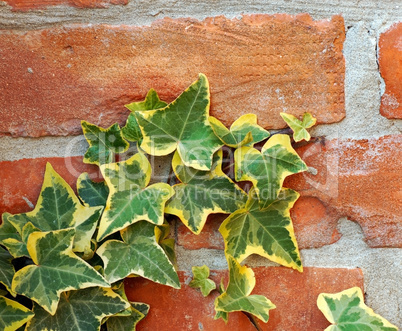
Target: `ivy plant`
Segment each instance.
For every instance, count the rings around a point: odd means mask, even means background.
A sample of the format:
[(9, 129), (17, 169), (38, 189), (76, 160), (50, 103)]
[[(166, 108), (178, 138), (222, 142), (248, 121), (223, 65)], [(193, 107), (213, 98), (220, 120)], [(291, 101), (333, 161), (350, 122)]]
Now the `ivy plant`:
[[(86, 172), (77, 179), (77, 195), (51, 165), (47, 164), (41, 191), (35, 207), (32, 211), (13, 215), (4, 212), (0, 229), (0, 329), (15, 330), (22, 327), (26, 330), (135, 330), (137, 323), (147, 315), (149, 307), (146, 303), (129, 302), (124, 291), (123, 280), (127, 277), (142, 277), (179, 290), (181, 286), (175, 266), (174, 239), (170, 237), (169, 222), (176, 217), (196, 235), (201, 232), (209, 214), (225, 212), (228, 216), (219, 229), (225, 241), (225, 253), (229, 268), (229, 283), (219, 286), (221, 293), (215, 300), (216, 317), (227, 321), (230, 312), (242, 311), (267, 323), (270, 311), (276, 307), (266, 296), (251, 294), (256, 282), (253, 270), (240, 264), (251, 254), (258, 254), (282, 265), (302, 271), (302, 265), (289, 211), (299, 196), (297, 192), (283, 187), (283, 181), (288, 176), (308, 169), (293, 148), (290, 137), (283, 134), (272, 134), (258, 125), (256, 114), (246, 114), (237, 119), (228, 130), (220, 120), (209, 115), (210, 101), (209, 83), (205, 75), (200, 74), (199, 78), (171, 103), (164, 102), (152, 88), (143, 101), (130, 103), (126, 107), (131, 111), (124, 127), (114, 124), (108, 128), (102, 128), (82, 120), (82, 129), (89, 146), (82, 162), (99, 166), (103, 180), (94, 182)], [(172, 186), (167, 183), (151, 183), (152, 171), (148, 155), (158, 156), (173, 153), (171, 166), (176, 184)], [(209, 267), (193, 267), (194, 278), (189, 286), (201, 289), (205, 297), (217, 286), (209, 279)], [(225, 165), (222, 148), (224, 144), (234, 156), (234, 175), (227, 171), (233, 164)], [(316, 121), (308, 113), (300, 124), (294, 120), (289, 123), (294, 131), (293, 121), (304, 130)], [(244, 191), (237, 182), (250, 181), (253, 187)], [(133, 155), (123, 154), (131, 146), (138, 151)], [(293, 139), (308, 138), (304, 132)]]

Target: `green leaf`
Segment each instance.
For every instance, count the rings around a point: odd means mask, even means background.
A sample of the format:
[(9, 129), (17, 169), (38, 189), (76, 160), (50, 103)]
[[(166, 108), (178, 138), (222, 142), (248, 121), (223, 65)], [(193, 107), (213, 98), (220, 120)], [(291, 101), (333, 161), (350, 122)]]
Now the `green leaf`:
[(132, 274), (138, 275), (149, 279), (155, 282), (170, 286), (176, 288), (180, 288), (180, 284), (178, 276), (172, 264), (162, 248), (158, 244), (155, 237), (155, 226), (148, 222), (142, 220), (121, 231), (123, 242), (116, 240), (110, 240), (106, 242), (98, 248), (97, 253), (102, 259), (104, 263), (105, 278), (112, 283), (122, 279)]
[(264, 296), (260, 295), (250, 295), (255, 286), (255, 278), (253, 270), (245, 266), (241, 266), (233, 257), (227, 255), (229, 267), (229, 282), (225, 292), (215, 299), (215, 309), (217, 313), (215, 319), (222, 317), (223, 319), (227, 321), (227, 314), (218, 313), (221, 312), (227, 313), (237, 311), (242, 311), (250, 313), (266, 323), (269, 318), (269, 310), (276, 308), (274, 304)]
[(34, 315), (31, 311), (22, 305), (15, 301), (8, 299), (4, 297), (0, 296), (0, 330), (5, 331), (12, 331), (16, 330), (30, 320)]
[(88, 149), (84, 156), (84, 163), (100, 165), (107, 163), (114, 162), (115, 158), (115, 154), (125, 152), (129, 148), (129, 144), (123, 137), (119, 126), (117, 123), (105, 129), (81, 120), (81, 124), (83, 131), (83, 133), (89, 145)]
[(4, 285), (9, 292), (14, 293), (11, 289), (11, 285), (14, 274), (15, 273), (14, 268), (11, 262), (12, 258), (13, 258), (8, 251), (1, 246), (0, 247), (0, 283)]
[(3, 240), (3, 244), (14, 258), (22, 257), (24, 256), (29, 257), (29, 254), (27, 248), (27, 241), (30, 234), (36, 231), (41, 231), (35, 227), (31, 222), (28, 222), (22, 229), (21, 238), (17, 240), (17, 239), (12, 238)]
[(2, 222), (0, 225), (0, 244), (3, 243), (4, 238), (5, 239), (13, 239), (20, 240), (21, 236), (18, 232), (16, 228), (10, 223), (8, 218), (13, 215), (6, 212), (2, 214)]
[(188, 88), (174, 101), (163, 109), (147, 111), (136, 111), (135, 115), (143, 135), (143, 139), (141, 147), (146, 153), (157, 156), (170, 154), (177, 149), (182, 160), (185, 165), (200, 170), (207, 170), (211, 169), (212, 155), (223, 145), (215, 135), (208, 121), (210, 102), (209, 84), (205, 75), (200, 74), (199, 79)]
[(260, 211), (257, 197), (253, 188), (249, 193), (249, 199), (245, 207), (231, 214), (221, 225), (219, 230), (223, 237), (225, 242), (225, 253), (232, 256), (240, 262), (252, 254), (257, 254), (285, 266), (301, 271), (303, 270), (290, 214), (290, 210), (300, 195), (291, 189), (283, 189), (278, 198), (266, 209)]
[(37, 305), (34, 305), (33, 311), (36, 315), (27, 325), (27, 331), (45, 330), (50, 331), (75, 331), (79, 330), (86, 331), (96, 331), (100, 330), (101, 323), (103, 318), (113, 315), (129, 307), (129, 303), (124, 300), (117, 294), (108, 288), (95, 287), (91, 288), (68, 292), (63, 294), (56, 312), (53, 316)]
[(399, 329), (390, 323), (382, 317), (374, 312), (372, 309), (365, 305), (363, 295), (361, 289), (358, 287), (354, 287), (338, 293), (332, 294), (326, 293), (322, 293), (318, 296), (317, 303), (318, 307), (332, 325), (326, 328), (325, 331), (353, 331), (357, 330), (378, 331), (396, 331)]
[(17, 230), (21, 234), (25, 225), (30, 222), (35, 227), (43, 231), (48, 231), (65, 229), (73, 227), (76, 228), (76, 237), (74, 243), (74, 251), (83, 252), (90, 250), (91, 246), (91, 239), (97, 225), (97, 221), (99, 220), (102, 207), (91, 207), (83, 206), (71, 188), (60, 175), (56, 173), (49, 162), (46, 166), (46, 170), (42, 187), (37, 203), (33, 211), (14, 215), (8, 216), (8, 220)]
[(189, 284), (190, 287), (195, 288), (200, 288), (201, 291), (204, 297), (208, 296), (211, 291), (217, 288), (215, 282), (210, 279), (209, 278), (210, 272), (209, 268), (205, 265), (201, 266), (202, 267), (194, 266), (192, 268), (193, 278), (191, 282)]
[(201, 232), (206, 222), (208, 215), (214, 213), (230, 213), (244, 206), (247, 198), (246, 194), (228, 177), (222, 172), (222, 149), (214, 155), (212, 167), (210, 171), (200, 171), (184, 166), (177, 151), (173, 156), (172, 165), (174, 171), (181, 184), (174, 185), (175, 195), (168, 202), (165, 209), (166, 213), (178, 216), (181, 220), (193, 233), (198, 234)]
[(173, 238), (169, 238), (170, 232), (170, 225), (165, 220), (165, 223), (155, 228), (155, 236), (158, 243), (162, 248), (169, 259), (172, 263), (174, 266), (176, 263), (175, 245), (175, 241)]
[(105, 182), (106, 181), (96, 182), (92, 181), (89, 177), (88, 173), (82, 173), (77, 180), (77, 189), (79, 197), (83, 201), (84, 205), (92, 207), (99, 206), (106, 206), (106, 203), (109, 192), (109, 190)]
[(26, 266), (15, 273), (12, 283), (12, 290), (17, 293), (25, 296), (36, 302), (52, 315), (56, 312), (57, 306), (61, 293), (68, 290), (99, 286), (110, 286), (101, 275), (96, 272), (93, 268), (75, 255), (72, 250), (75, 231), (74, 229), (61, 230), (46, 232), (34, 232), (29, 236), (27, 245), (29, 254), (35, 264)]
[(262, 148), (261, 152), (251, 147), (241, 147), (235, 151), (235, 177), (236, 181), (251, 181), (254, 186), (260, 202), (260, 208), (267, 208), (277, 197), (282, 187), (284, 179), (289, 175), (301, 172), (307, 170), (307, 166), (300, 158), (291, 145), (288, 135), (276, 134), (267, 141)]
[(159, 225), (163, 224), (164, 216), (163, 212), (166, 202), (174, 193), (173, 188), (167, 184), (163, 183), (159, 183), (146, 187), (149, 183), (151, 174), (151, 166), (144, 154), (138, 153), (126, 161), (102, 165), (100, 168), (103, 176), (110, 190), (105, 210), (102, 216), (99, 228), (97, 241), (99, 242), (109, 235), (118, 231), (138, 221), (145, 220), (154, 224)]
[(216, 136), (226, 145), (233, 148), (237, 148), (243, 146), (251, 146), (255, 143), (259, 142), (269, 137), (269, 132), (264, 129), (257, 124), (257, 116), (254, 114), (246, 114), (237, 119), (231, 126), (229, 131), (219, 120), (214, 117), (210, 116), (209, 121)]
[(307, 112), (303, 114), (303, 118), (302, 121), (301, 121), (294, 116), (290, 114), (284, 113), (280, 113), (280, 114), (283, 119), (293, 131), (293, 138), (295, 142), (300, 142), (298, 141), (304, 140), (309, 141), (310, 139), (310, 135), (307, 130), (309, 128), (313, 126), (316, 122), (316, 118), (315, 118), (309, 113)]
[(160, 100), (158, 95), (154, 89), (150, 89), (144, 101), (140, 102), (133, 102), (124, 106), (129, 109), (132, 113), (128, 117), (126, 124), (122, 129), (123, 137), (130, 141), (140, 141), (143, 137), (141, 131), (134, 114), (135, 111), (143, 111), (154, 110), (163, 108), (167, 106), (166, 102)]
[(130, 315), (126, 316), (114, 316), (110, 317), (107, 321), (107, 325), (108, 331), (136, 331), (136, 326), (141, 320), (145, 318), (149, 310), (149, 306), (143, 303), (131, 303), (130, 311)]

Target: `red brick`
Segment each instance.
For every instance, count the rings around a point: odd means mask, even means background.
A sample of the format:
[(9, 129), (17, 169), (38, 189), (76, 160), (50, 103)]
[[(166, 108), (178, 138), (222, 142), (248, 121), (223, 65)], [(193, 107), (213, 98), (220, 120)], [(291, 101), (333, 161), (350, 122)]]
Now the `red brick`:
[(92, 179), (101, 178), (97, 166), (84, 164), (81, 157), (72, 157), (70, 158), (46, 158), (26, 159), (15, 161), (6, 161), (0, 162), (0, 215), (4, 212), (9, 212), (13, 214), (24, 212), (32, 210), (25, 199), (35, 205), (39, 195), (41, 188), (45, 171), (46, 163), (50, 162), (54, 168), (66, 181), (75, 191), (76, 187), (76, 180), (82, 172), (90, 172)]
[(258, 115), (260, 123), (267, 128), (278, 128), (286, 126), (278, 113), (284, 110), (299, 115), (306, 111), (311, 111), (321, 124), (340, 121), (345, 115), (344, 104), (344, 61), (342, 49), (345, 36), (343, 17), (335, 16), (330, 20), (315, 21), (307, 14), (293, 16), (284, 15), (248, 15), (240, 19), (227, 19), (223, 17), (215, 17), (199, 21), (192, 19), (165, 19), (155, 22), (150, 26), (142, 26), (75, 25), (32, 31), (0, 31), (0, 93), (2, 97), (0, 135), (32, 136), (77, 134), (81, 132), (80, 119), (107, 126), (117, 121), (123, 124), (129, 112), (122, 106), (129, 102), (143, 99), (148, 89), (154, 87), (164, 100), (171, 101), (181, 93), (202, 71), (209, 77), (211, 88), (211, 113), (228, 125), (241, 115), (250, 112)]
[[(323, 331), (329, 324), (316, 305), (317, 296), (323, 292), (335, 293), (354, 286), (358, 286), (363, 289), (363, 276), (360, 269), (305, 268), (303, 274), (288, 268), (277, 267), (253, 269), (256, 276), (256, 287), (252, 294), (260, 294), (265, 295), (278, 307), (270, 312), (270, 318), (267, 324), (258, 322), (262, 330), (275, 330), (298, 331), (302, 330)], [(129, 300), (148, 303), (151, 307), (148, 316), (138, 324), (137, 330), (212, 330), (216, 331), (235, 330), (253, 331), (255, 329), (245, 315), (239, 312), (229, 314), (229, 320), (227, 325), (221, 320), (214, 321), (214, 300), (218, 294), (216, 290), (206, 298), (197, 290), (191, 288), (186, 285), (191, 278), (191, 274), (179, 272), (182, 288), (177, 290), (139, 278), (126, 279), (126, 293)], [(222, 277), (227, 278), (227, 271), (212, 271), (211, 276), (218, 283)]]
[[(297, 148), (297, 152), (308, 165), (318, 170), (317, 175), (306, 173), (289, 176), (283, 185), (297, 190), (301, 196), (291, 211), (295, 232), (300, 248), (319, 247), (333, 243), (339, 239), (340, 235), (336, 229), (339, 218), (346, 217), (359, 223), (362, 228), (368, 245), (372, 247), (402, 247), (402, 178), (400, 174), (402, 161), (402, 152), (400, 147), (402, 143), (402, 135), (393, 135), (376, 139), (364, 140), (333, 140), (327, 141), (317, 140)], [(212, 219), (211, 224), (207, 224), (200, 240), (182, 225), (178, 227), (178, 244), (188, 249), (193, 249), (193, 241), (197, 243), (194, 248), (222, 248), (222, 241), (215, 239), (219, 234), (218, 230), (222, 219)], [(212, 242), (205, 238), (214, 238)]]
[(29, 10), (42, 9), (50, 6), (61, 5), (66, 5), (81, 8), (106, 8), (110, 5), (126, 5), (128, 2), (128, 0), (34, 0), (36, 1), (28, 0), (4, 0), (7, 4), (11, 6), (15, 11), (25, 11)]
[(386, 88), (381, 100), (381, 114), (387, 118), (398, 119), (402, 119), (402, 88), (401, 84), (402, 78), (402, 22), (392, 25), (385, 33), (381, 34), (379, 41), (379, 67), (381, 75), (384, 80)]

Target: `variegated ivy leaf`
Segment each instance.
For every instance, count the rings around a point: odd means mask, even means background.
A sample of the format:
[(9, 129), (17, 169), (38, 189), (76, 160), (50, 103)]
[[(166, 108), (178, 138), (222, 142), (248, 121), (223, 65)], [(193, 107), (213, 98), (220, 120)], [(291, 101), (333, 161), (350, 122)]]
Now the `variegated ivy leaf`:
[(201, 266), (202, 267), (194, 266), (192, 268), (193, 278), (189, 284), (190, 287), (195, 288), (199, 288), (204, 297), (208, 296), (211, 291), (217, 288), (215, 282), (210, 279), (209, 278), (210, 272), (209, 268), (205, 265)]
[(29, 254), (35, 264), (26, 266), (15, 273), (12, 283), (12, 290), (19, 294), (23, 295), (38, 303), (39, 305), (51, 314), (55, 314), (61, 293), (68, 290), (85, 288), (97, 286), (110, 286), (108, 282), (88, 264), (79, 258), (73, 253), (72, 249), (75, 232), (74, 228), (47, 232), (34, 232), (29, 236), (27, 245)]
[(16, 239), (12, 238), (3, 240), (3, 244), (14, 258), (22, 257), (24, 256), (29, 257), (29, 254), (27, 248), (27, 241), (30, 234), (36, 231), (40, 231), (39, 229), (34, 226), (31, 222), (28, 222), (22, 229), (21, 237), (20, 239)]
[(165, 252), (169, 259), (172, 263), (174, 265), (176, 264), (175, 243), (175, 239), (171, 238), (169, 238), (170, 232), (170, 225), (165, 220), (165, 223), (160, 226), (156, 227), (155, 228), (155, 236), (156, 240)]
[(177, 149), (181, 158), (186, 166), (201, 170), (207, 170), (211, 169), (212, 155), (223, 145), (215, 135), (208, 121), (210, 102), (209, 84), (205, 75), (200, 74), (199, 79), (188, 88), (175, 100), (163, 109), (147, 111), (136, 111), (135, 115), (143, 135), (143, 140), (140, 146), (146, 153), (157, 156), (170, 154)]
[(126, 125), (122, 129), (123, 137), (130, 141), (138, 141), (142, 140), (142, 135), (141, 130), (138, 124), (134, 114), (135, 111), (143, 111), (154, 110), (163, 108), (167, 106), (166, 102), (160, 100), (158, 95), (154, 89), (150, 89), (144, 101), (140, 102), (135, 102), (125, 105), (131, 112), (127, 120)]
[(123, 138), (119, 125), (117, 123), (105, 129), (89, 123), (85, 121), (81, 121), (81, 125), (83, 130), (83, 133), (89, 145), (89, 147), (84, 156), (83, 162), (86, 163), (99, 165), (116, 161), (115, 160), (115, 154), (122, 153), (126, 151), (129, 147), (129, 143)]
[(136, 331), (136, 326), (141, 320), (145, 318), (150, 308), (148, 304), (131, 302), (130, 305), (131, 305), (130, 310), (130, 315), (126, 316), (113, 316), (107, 319), (107, 327), (108, 331)]
[(206, 222), (208, 215), (214, 213), (231, 213), (244, 206), (247, 198), (246, 193), (239, 188), (232, 180), (223, 173), (222, 168), (222, 149), (213, 156), (213, 163), (210, 171), (201, 171), (187, 167), (182, 163), (178, 151), (174, 154), (172, 162), (173, 169), (177, 177), (182, 183), (174, 186), (175, 194), (172, 199), (168, 201), (165, 210), (166, 213), (178, 216), (181, 220), (193, 233), (198, 234), (201, 232)]
[(300, 195), (291, 189), (283, 189), (278, 198), (266, 209), (260, 211), (258, 201), (254, 189), (250, 189), (249, 198), (245, 207), (231, 214), (221, 225), (219, 230), (223, 237), (225, 242), (225, 253), (232, 256), (240, 262), (252, 254), (257, 254), (285, 266), (301, 271), (303, 270), (290, 214), (290, 210)]
[(13, 277), (15, 273), (14, 268), (11, 262), (12, 258), (13, 258), (8, 251), (1, 246), (0, 247), (0, 283), (4, 285), (8, 291), (14, 294), (11, 289), (11, 285)]
[(109, 235), (118, 231), (132, 224), (141, 220), (145, 220), (154, 224), (159, 225), (163, 224), (164, 209), (166, 201), (174, 194), (173, 188), (167, 184), (163, 183), (158, 183), (148, 186), (151, 175), (151, 166), (144, 154), (138, 153), (126, 161), (102, 165), (100, 168), (103, 176), (110, 190), (105, 210), (101, 219), (99, 228), (97, 241), (101, 241)]
[(307, 166), (300, 158), (291, 145), (289, 136), (281, 134), (276, 134), (267, 141), (262, 148), (261, 152), (251, 147), (241, 147), (235, 151), (235, 177), (237, 181), (252, 181), (259, 199), (261, 209), (267, 208), (277, 197), (282, 187), (284, 179), (289, 175), (301, 172), (307, 170)]
[(315, 118), (309, 113), (307, 112), (303, 114), (303, 118), (302, 121), (301, 121), (293, 115), (285, 113), (280, 113), (280, 114), (283, 119), (289, 126), (293, 131), (293, 138), (295, 142), (300, 142), (298, 141), (304, 140), (309, 141), (310, 139), (310, 135), (307, 130), (309, 128), (313, 126), (316, 122), (316, 118)]
[(106, 317), (111, 316), (129, 307), (129, 303), (122, 298), (110, 289), (106, 288), (95, 287), (81, 290), (63, 293), (57, 310), (53, 316), (39, 306), (34, 303), (33, 311), (35, 314), (34, 318), (28, 323), (26, 330), (29, 331), (43, 330), (52, 331), (75, 331), (79, 330), (92, 331), (96, 331), (100, 330), (102, 319)]
[(122, 279), (132, 274), (138, 275), (149, 279), (155, 282), (170, 286), (176, 288), (180, 288), (180, 284), (178, 276), (172, 264), (162, 248), (158, 244), (155, 237), (155, 225), (145, 221), (136, 223), (121, 231), (123, 242), (116, 240), (110, 240), (106, 242), (98, 248), (97, 253), (102, 259), (104, 263), (105, 278), (111, 283)]
[(5, 331), (12, 331), (16, 330), (22, 326), (31, 319), (34, 315), (34, 313), (22, 305), (17, 302), (4, 297), (0, 296), (0, 330)]
[(90, 250), (91, 246), (90, 241), (95, 230), (103, 207), (91, 207), (83, 206), (71, 188), (59, 174), (58, 175), (49, 163), (46, 166), (46, 170), (42, 187), (37, 203), (33, 211), (14, 215), (8, 216), (8, 220), (17, 230), (22, 235), (23, 229), (26, 224), (30, 222), (34, 227), (44, 231), (48, 231), (64, 229), (73, 227), (77, 229), (74, 242), (74, 251), (83, 252)]
[(225, 292), (215, 299), (215, 309), (217, 313), (214, 319), (222, 318), (227, 322), (227, 313), (237, 311), (241, 311), (249, 313), (255, 316), (266, 323), (269, 318), (269, 310), (276, 308), (274, 304), (264, 296), (260, 295), (250, 295), (255, 286), (255, 278), (253, 270), (245, 266), (241, 266), (233, 257), (227, 255), (229, 267), (229, 282)]
[(82, 173), (77, 180), (77, 189), (79, 197), (83, 201), (84, 205), (92, 207), (99, 206), (106, 206), (106, 203), (109, 192), (109, 189), (104, 181), (99, 182), (95, 182), (90, 179), (88, 173)]
[(13, 239), (20, 240), (21, 236), (18, 232), (16, 228), (9, 222), (8, 218), (13, 215), (6, 212), (2, 214), (2, 222), (0, 225), (0, 244), (2, 244), (4, 239)]
[(372, 309), (365, 305), (363, 295), (361, 289), (358, 287), (354, 287), (338, 293), (332, 294), (326, 293), (322, 293), (318, 296), (317, 303), (318, 307), (332, 325), (326, 328), (325, 331), (352, 331), (357, 330), (380, 331), (396, 331), (399, 329), (390, 323), (382, 317), (374, 312)]
[(237, 148), (243, 146), (251, 146), (255, 143), (259, 142), (269, 137), (269, 132), (264, 129), (257, 124), (257, 116), (254, 114), (246, 114), (237, 119), (231, 126), (229, 131), (219, 120), (214, 117), (210, 116), (209, 121), (211, 125), (213, 130), (218, 138), (226, 145), (233, 148)]

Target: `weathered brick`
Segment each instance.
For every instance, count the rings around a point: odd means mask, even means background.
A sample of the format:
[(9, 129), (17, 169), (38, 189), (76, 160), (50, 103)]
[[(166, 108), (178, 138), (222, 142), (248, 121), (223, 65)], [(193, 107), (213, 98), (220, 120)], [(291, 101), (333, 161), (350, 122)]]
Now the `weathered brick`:
[(110, 5), (124, 5), (128, 3), (128, 0), (34, 0), (36, 1), (28, 0), (4, 0), (7, 4), (11, 6), (15, 11), (22, 11), (42, 9), (50, 6), (61, 5), (66, 5), (81, 8), (106, 8)]
[[(363, 287), (363, 276), (360, 269), (305, 268), (303, 274), (287, 268), (278, 267), (254, 268), (256, 278), (256, 287), (252, 294), (260, 294), (265, 295), (278, 307), (270, 312), (270, 318), (267, 324), (258, 322), (262, 330), (278, 330), (295, 331), (306, 330), (313, 331), (324, 330), (329, 324), (316, 305), (317, 296), (323, 292), (334, 293), (355, 286)], [(126, 279), (125, 284), (126, 293), (129, 300), (148, 303), (151, 307), (148, 316), (138, 324), (137, 330), (214, 330), (218, 331), (231, 330), (240, 330), (251, 331), (255, 329), (245, 315), (240, 312), (231, 313), (227, 325), (221, 320), (214, 321), (214, 300), (218, 294), (216, 290), (205, 299), (199, 291), (191, 288), (187, 285), (192, 275), (184, 272), (179, 272), (182, 288), (177, 290), (139, 278)], [(219, 282), (223, 276), (227, 281), (227, 271), (212, 271), (211, 275), (215, 282)]]
[(402, 22), (393, 25), (385, 32), (380, 36), (379, 43), (379, 67), (382, 78), (383, 77), (385, 84), (385, 92), (382, 96), (381, 103), (381, 114), (387, 118), (402, 119), (402, 88), (401, 84), (402, 78)]
[[(317, 169), (317, 175), (303, 173), (288, 177), (283, 186), (297, 190), (301, 196), (291, 211), (295, 232), (300, 248), (319, 247), (330, 244), (338, 240), (340, 236), (336, 228), (339, 218), (345, 216), (361, 225), (368, 245), (372, 247), (402, 247), (402, 206), (401, 202), (402, 192), (402, 178), (400, 174), (400, 166), (402, 162), (402, 152), (400, 148), (402, 141), (402, 135), (393, 135), (376, 139), (362, 140), (340, 140), (336, 139), (328, 141), (318, 139), (314, 142), (299, 145), (297, 151), (302, 158), (309, 166)], [(186, 229), (184, 225), (178, 226), (178, 244), (188, 249), (208, 248), (222, 248), (222, 243), (218, 231), (221, 219), (211, 218), (211, 224), (207, 224), (201, 239), (198, 239)], [(217, 238), (212, 242), (205, 238)]]
[(164, 19), (144, 27), (96, 25), (92, 26), (75, 25), (32, 31), (0, 31), (0, 93), (2, 97), (0, 135), (31, 136), (77, 134), (81, 131), (79, 123), (81, 119), (107, 126), (117, 121), (122, 125), (129, 112), (122, 106), (129, 102), (143, 99), (148, 89), (154, 87), (163, 99), (172, 102), (202, 71), (209, 77), (211, 88), (211, 113), (228, 125), (242, 114), (253, 112), (259, 116), (259, 121), (265, 128), (279, 128), (285, 125), (278, 112), (285, 111), (298, 115), (306, 111), (312, 112), (318, 119), (318, 123), (330, 123), (339, 121), (345, 116), (344, 105), (344, 61), (342, 49), (345, 36), (343, 17), (335, 16), (330, 20), (315, 21), (307, 14), (294, 16), (284, 15), (247, 15), (240, 19), (229, 19), (222, 17), (214, 17), (200, 21), (193, 19)]

